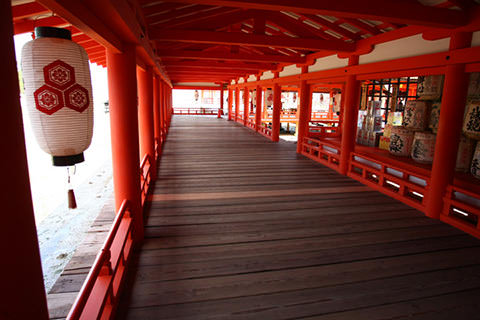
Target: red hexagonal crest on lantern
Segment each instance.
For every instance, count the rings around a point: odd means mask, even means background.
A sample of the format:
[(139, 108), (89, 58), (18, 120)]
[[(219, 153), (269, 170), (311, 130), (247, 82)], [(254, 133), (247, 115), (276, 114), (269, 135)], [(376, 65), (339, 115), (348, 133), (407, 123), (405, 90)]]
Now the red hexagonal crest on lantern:
[(65, 94), (65, 105), (70, 108), (79, 112), (82, 112), (88, 108), (90, 102), (89, 99), (89, 92), (85, 88), (78, 84), (76, 84), (66, 90), (64, 94)]
[(47, 85), (43, 85), (38, 89), (34, 92), (34, 96), (36, 107), (38, 110), (49, 115), (51, 115), (57, 111), (64, 107), (63, 93), (58, 90)]
[(45, 66), (43, 70), (44, 72), (44, 79), (47, 84), (55, 88), (62, 90), (67, 88), (75, 83), (75, 72), (73, 67), (66, 63), (60, 60), (57, 60)]

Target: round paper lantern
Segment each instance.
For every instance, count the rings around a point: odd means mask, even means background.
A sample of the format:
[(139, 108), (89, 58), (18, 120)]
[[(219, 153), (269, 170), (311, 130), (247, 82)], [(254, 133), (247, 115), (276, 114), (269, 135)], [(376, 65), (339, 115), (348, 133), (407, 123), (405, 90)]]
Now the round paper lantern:
[(264, 105), (267, 107), (271, 107), (273, 104), (273, 90), (271, 89), (267, 89), (264, 97), (265, 101)]
[(413, 143), (414, 132), (409, 130), (402, 127), (395, 126), (391, 128), (390, 144), (389, 149), (390, 153), (399, 156), (409, 156), (411, 151), (412, 141)]
[(27, 106), (30, 116), (32, 127), (37, 141), (42, 149), (53, 156), (53, 165), (58, 166), (69, 166), (84, 161), (83, 151), (87, 149), (91, 142), (93, 131), (93, 102), (90, 73), (87, 54), (81, 46), (72, 41), (70, 31), (63, 29), (47, 27), (36, 27), (35, 31), (36, 39), (25, 44), (22, 50), (22, 68)]
[(411, 155), (412, 159), (418, 162), (423, 163), (432, 163), (433, 161), (435, 146), (435, 141), (436, 137), (434, 134), (426, 132), (416, 132), (414, 136), (412, 147)]

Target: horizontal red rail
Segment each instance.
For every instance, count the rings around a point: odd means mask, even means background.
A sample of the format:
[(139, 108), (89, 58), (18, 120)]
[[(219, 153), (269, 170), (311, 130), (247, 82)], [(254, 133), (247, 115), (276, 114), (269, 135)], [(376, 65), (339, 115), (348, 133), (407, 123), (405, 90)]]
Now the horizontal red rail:
[(462, 188), (451, 185), (447, 189), (446, 195), (444, 197), (444, 202), (443, 211), (440, 216), (440, 219), (445, 222), (450, 224), (459, 229), (480, 238), (480, 195)]
[(264, 126), (260, 126), (260, 127), (258, 132), (266, 137), (270, 139), (272, 139), (272, 130), (269, 128)]
[(312, 137), (339, 137), (341, 133), (341, 129), (339, 127), (323, 126), (309, 126), (309, 136)]
[(251, 118), (248, 118), (247, 121), (247, 127), (252, 128), (250, 129), (256, 130), (256, 127), (255, 120)]
[(68, 320), (86, 319), (109, 319), (113, 318), (125, 272), (128, 259), (131, 253), (133, 240), (132, 233), (132, 218), (130, 213), (129, 202), (124, 200), (117, 214), (103, 246), (96, 258), (94, 263), (67, 317)]
[(149, 190), (151, 183), (151, 170), (152, 170), (151, 166), (152, 166), (149, 155), (147, 154), (146, 154), (143, 159), (140, 165), (141, 190), (141, 196), (142, 206), (143, 206), (146, 200)]
[(350, 159), (348, 175), (349, 176), (373, 188), (423, 212), (425, 211), (425, 205), (426, 191), (430, 181), (429, 177), (412, 172), (404, 168), (384, 163), (378, 160), (365, 155), (353, 152)]
[(174, 108), (173, 110), (173, 114), (178, 115), (217, 115), (218, 113), (218, 108)]
[(339, 166), (340, 160), (340, 149), (336, 146), (327, 142), (316, 139), (309, 137), (304, 137), (302, 144), (302, 154), (313, 160), (323, 164), (337, 171)]

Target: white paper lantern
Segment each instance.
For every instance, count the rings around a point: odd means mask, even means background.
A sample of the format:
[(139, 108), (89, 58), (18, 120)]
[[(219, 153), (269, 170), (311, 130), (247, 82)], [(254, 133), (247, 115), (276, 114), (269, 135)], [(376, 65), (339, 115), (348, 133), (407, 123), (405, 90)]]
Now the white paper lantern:
[(29, 111), (32, 127), (38, 143), (43, 150), (53, 156), (53, 164), (59, 166), (67, 166), (84, 161), (83, 151), (87, 149), (91, 142), (93, 131), (93, 100), (90, 73), (87, 54), (83, 48), (71, 40), (71, 35), (68, 30), (48, 27), (39, 27), (35, 29), (36, 39), (25, 44), (22, 50), (22, 67), (27, 105)]

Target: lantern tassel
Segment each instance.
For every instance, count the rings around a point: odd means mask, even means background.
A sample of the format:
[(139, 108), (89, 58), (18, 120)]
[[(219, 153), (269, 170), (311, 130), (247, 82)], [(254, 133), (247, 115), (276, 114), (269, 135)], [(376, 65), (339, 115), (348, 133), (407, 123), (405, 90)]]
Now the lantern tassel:
[(76, 209), (77, 207), (76, 200), (75, 196), (74, 191), (73, 189), (69, 189), (68, 192), (68, 208), (71, 209)]

